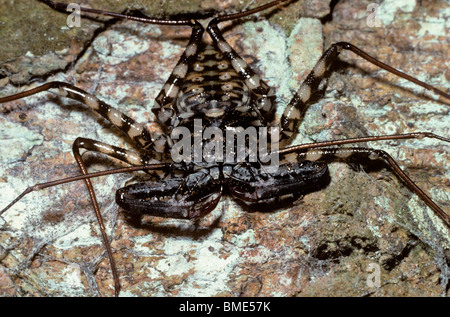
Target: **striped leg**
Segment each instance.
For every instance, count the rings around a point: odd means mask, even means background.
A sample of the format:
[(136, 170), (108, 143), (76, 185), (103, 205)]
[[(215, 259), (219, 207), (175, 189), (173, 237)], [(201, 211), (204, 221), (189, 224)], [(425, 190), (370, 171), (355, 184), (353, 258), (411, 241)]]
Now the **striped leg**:
[(154, 106), (152, 107), (152, 111), (161, 125), (167, 130), (174, 118), (175, 113), (177, 112), (174, 107), (174, 103), (178, 95), (182, 82), (187, 74), (188, 66), (194, 60), (200, 46), (202, 38), (205, 29), (197, 22), (192, 27), (192, 31), (188, 45), (179, 60), (172, 73), (166, 82), (161, 91), (156, 98)]
[[(133, 165), (146, 165), (150, 164), (150, 159), (147, 157), (134, 152), (123, 149), (90, 139), (82, 138), (77, 138), (73, 145), (73, 153), (83, 175), (88, 174), (84, 161), (80, 152), (80, 149), (102, 153)], [(118, 276), (109, 240), (106, 231), (94, 190), (90, 178), (85, 179), (85, 180), (94, 209), (96, 217), (100, 227), (103, 243), (107, 252), (112, 272), (115, 285), (115, 295), (118, 296), (120, 289), (119, 277)]]
[(52, 89), (57, 89), (61, 95), (81, 102), (101, 115), (121, 130), (144, 149), (148, 150), (151, 149), (158, 153), (164, 153), (166, 150), (167, 144), (159, 125), (156, 125), (153, 131), (149, 132), (142, 124), (138, 123), (133, 119), (100, 100), (93, 95), (86, 92), (68, 83), (53, 81), (27, 91), (3, 98), (0, 98), (0, 103), (8, 102), (26, 97), (34, 94)]
[(256, 106), (252, 109), (258, 117), (260, 122), (253, 122), (253, 125), (261, 126), (266, 125), (274, 118), (275, 100), (274, 92), (256, 73), (252, 71), (248, 65), (233, 49), (224, 38), (218, 26), (218, 23), (237, 19), (254, 14), (261, 11), (277, 6), (281, 6), (290, 2), (290, 0), (280, 0), (267, 3), (258, 7), (234, 14), (218, 16), (216, 19), (211, 20), (207, 28), (207, 31), (210, 35), (215, 45), (231, 62), (233, 68), (241, 77), (245, 79), (245, 83), (248, 88), (256, 97)]
[[(106, 231), (103, 220), (98, 203), (96, 197), (95, 192), (90, 179), (85, 179), (85, 180), (94, 209), (96, 217), (100, 227), (103, 243), (107, 253), (110, 264), (113, 277), (114, 280), (115, 296), (118, 296), (120, 289), (120, 284), (114, 259), (112, 253), (111, 247)], [(87, 175), (87, 170), (81, 155), (79, 151), (80, 147), (92, 147), (96, 148), (100, 145), (89, 142), (93, 140), (91, 140), (78, 138), (73, 145), (73, 153), (76, 160), (81, 170), (83, 175)], [(87, 145), (83, 146), (85, 142)], [(97, 148), (101, 150), (101, 147)]]
[(281, 130), (281, 146), (286, 143), (297, 130), (306, 110), (309, 101), (311, 97), (317, 90), (320, 83), (325, 76), (327, 69), (336, 61), (338, 56), (343, 49), (351, 51), (366, 60), (379, 67), (410, 81), (446, 98), (450, 98), (450, 95), (436, 88), (429, 85), (391, 67), (372, 57), (350, 43), (343, 42), (339, 42), (332, 45), (322, 56), (316, 64), (314, 68), (302, 84), (286, 108), (280, 120)]
[[(117, 193), (117, 203), (131, 212), (144, 213), (166, 217), (185, 218), (190, 219), (202, 216), (215, 208), (220, 199), (222, 191), (220, 183), (216, 184), (211, 176), (201, 171), (190, 175), (187, 179), (174, 179), (161, 182), (151, 182), (131, 185), (121, 189)], [(146, 165), (150, 164), (148, 157), (123, 149), (90, 139), (82, 138), (77, 138), (73, 145), (73, 153), (83, 175), (87, 175), (87, 169), (79, 149), (102, 153), (133, 165)], [(109, 260), (115, 285), (115, 295), (118, 296), (120, 289), (120, 284), (110, 244), (91, 180), (87, 178), (85, 180), (94, 209), (96, 217), (100, 227), (102, 238)], [(179, 199), (178, 195), (183, 195), (183, 199)]]
[(151, 158), (147, 155), (143, 155), (139, 153), (121, 148), (98, 141), (92, 139), (82, 138), (79, 137), (74, 141), (73, 146), (74, 151), (79, 153), (79, 149), (84, 149), (88, 151), (98, 152), (117, 159), (135, 166), (140, 165), (148, 165), (156, 162), (151, 162)]
[[(82, 149), (88, 151), (101, 153), (119, 160), (129, 164), (133, 166), (147, 166), (157, 164), (161, 163), (153, 158), (151, 155), (141, 154), (135, 151), (129, 150), (124, 149), (119, 147), (107, 144), (96, 140), (84, 138), (77, 138), (73, 144), (73, 151), (79, 153), (79, 150)], [(160, 171), (152, 170), (146, 170), (147, 173), (151, 175), (156, 179), (164, 179), (167, 174)]]

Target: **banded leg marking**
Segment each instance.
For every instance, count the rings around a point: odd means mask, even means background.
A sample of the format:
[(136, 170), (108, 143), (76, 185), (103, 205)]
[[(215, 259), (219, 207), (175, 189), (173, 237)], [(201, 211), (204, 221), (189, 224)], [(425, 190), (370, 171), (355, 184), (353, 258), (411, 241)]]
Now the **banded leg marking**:
[(156, 98), (154, 106), (152, 107), (152, 111), (155, 115), (159, 123), (167, 130), (169, 126), (170, 126), (176, 112), (174, 104), (178, 95), (182, 83), (187, 74), (188, 64), (194, 60), (201, 42), (204, 31), (204, 28), (196, 21), (192, 27), (192, 31), (189, 42), (173, 71), (163, 87), (163, 88)]
[[(98, 224), (99, 224), (101, 233), (102, 240), (107, 253), (114, 281), (115, 296), (118, 297), (120, 290), (120, 285), (119, 278), (116, 267), (110, 243), (108, 238), (99, 206), (96, 197), (94, 189), (92, 183), (90, 179), (84, 179), (93, 205)], [(73, 153), (76, 160), (80, 168), (83, 175), (88, 174), (86, 166), (80, 153), (80, 149), (79, 138), (73, 143)]]
[(117, 159), (135, 166), (140, 165), (147, 165), (156, 163), (155, 161), (151, 162), (151, 158), (145, 155), (143, 155), (134, 151), (127, 150), (122, 148), (91, 139), (78, 137), (75, 141), (74, 146), (79, 149), (84, 149), (88, 151), (98, 152)]
[(8, 102), (26, 97), (34, 94), (56, 88), (63, 97), (67, 97), (80, 102), (84, 104), (98, 113), (117, 127), (127, 135), (144, 149), (152, 148), (156, 152), (161, 153), (166, 150), (166, 142), (161, 129), (158, 124), (154, 126), (153, 130), (149, 132), (144, 125), (137, 122), (128, 116), (83, 90), (72, 85), (64, 82), (53, 81), (42, 85), (27, 91), (22, 92), (8, 97), (0, 98), (0, 103)]
[[(97, 152), (119, 160), (123, 162), (127, 163), (133, 166), (146, 166), (150, 165), (159, 164), (160, 162), (156, 160), (151, 156), (139, 153), (131, 150), (127, 150), (122, 148), (104, 143), (96, 140), (85, 138), (80, 138), (80, 137), (75, 140), (74, 145), (78, 150), (83, 149), (87, 151)], [(144, 170), (149, 174), (156, 179), (164, 179), (167, 175), (167, 173), (160, 170)]]
[(316, 64), (314, 68), (300, 86), (298, 90), (286, 108), (280, 120), (282, 145), (286, 143), (297, 130), (305, 112), (312, 95), (317, 91), (320, 83), (325, 76), (327, 70), (337, 58), (340, 53), (343, 49), (351, 51), (371, 63), (398, 76), (408, 80), (450, 100), (450, 95), (442, 91), (404, 73), (378, 60), (351, 44), (346, 42), (339, 42), (332, 45), (322, 56)]
[[(86, 166), (79, 149), (97, 152), (110, 156), (133, 165), (139, 165), (139, 166), (151, 164), (150, 158), (135, 152), (127, 150), (98, 141), (85, 138), (77, 138), (73, 144), (73, 153), (83, 175), (87, 175), (88, 174)], [(102, 239), (107, 253), (111, 268), (115, 286), (115, 296), (118, 296), (120, 289), (120, 283), (111, 247), (104, 224), (91, 180), (88, 177), (85, 181), (94, 209), (96, 217), (100, 227)]]
[(334, 43), (321, 57), (307, 77), (301, 85), (292, 99), (284, 111), (280, 120), (281, 132), (281, 146), (283, 146), (292, 136), (297, 130), (307, 108), (307, 104), (311, 97), (317, 90), (319, 85), (325, 74), (327, 69), (336, 59), (342, 48)]
[(216, 45), (226, 58), (230, 60), (232, 66), (237, 73), (245, 79), (245, 84), (256, 97), (256, 102), (257, 106), (252, 110), (256, 111), (259, 116), (262, 125), (269, 122), (272, 118), (275, 105), (275, 96), (273, 91), (249, 66), (234, 50), (228, 43), (223, 36), (218, 26), (220, 19), (215, 19), (210, 22), (207, 31)]

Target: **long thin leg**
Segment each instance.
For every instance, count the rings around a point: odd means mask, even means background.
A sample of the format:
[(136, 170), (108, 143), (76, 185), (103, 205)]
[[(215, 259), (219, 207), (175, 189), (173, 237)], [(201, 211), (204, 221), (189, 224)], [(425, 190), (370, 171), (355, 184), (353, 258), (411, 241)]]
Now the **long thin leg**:
[[(88, 175), (87, 171), (80, 149), (102, 153), (133, 165), (137, 165), (138, 166), (137, 170), (144, 170), (143, 166), (152, 166), (152, 170), (165, 166), (165, 164), (156, 164), (151, 165), (151, 159), (144, 155), (100, 142), (91, 139), (81, 138), (77, 138), (73, 145), (73, 154), (84, 176)], [(113, 276), (115, 287), (115, 295), (118, 296), (120, 289), (120, 285), (119, 278), (113, 256), (109, 239), (108, 238), (101, 213), (90, 178), (84, 178), (94, 209), (97, 220), (99, 224), (103, 242), (105, 248), (108, 256)], [(27, 189), (7, 206), (0, 211), (0, 215), (10, 208), (23, 197), (30, 192), (65, 182), (64, 180), (58, 180), (58, 181), (35, 185)], [(75, 176), (70, 179), (75, 181)]]
[(155, 103), (152, 110), (160, 124), (168, 131), (175, 114), (177, 111), (174, 105), (177, 99), (176, 98), (179, 92), (180, 87), (187, 74), (188, 65), (191, 64), (196, 55), (201, 43), (204, 30), (201, 24), (195, 23), (192, 27), (192, 31), (189, 42), (173, 71), (160, 92), (155, 99)]
[[(80, 11), (83, 13), (89, 13), (117, 18), (132, 20), (144, 23), (166, 25), (191, 25), (193, 20), (187, 19), (176, 19), (178, 20), (170, 19), (161, 19), (146, 17), (138, 17), (130, 15), (111, 12), (102, 10), (94, 9), (90, 8), (80, 7)], [(67, 12), (72, 12), (67, 10), (69, 4), (51, 1), (52, 0), (39, 0), (46, 4), (50, 7), (56, 10)]]
[[(73, 145), (73, 153), (83, 175), (88, 174), (84, 161), (80, 152), (80, 149), (84, 149), (90, 151), (96, 151), (129, 163), (133, 165), (142, 165), (149, 164), (149, 159), (146, 157), (134, 152), (125, 150), (114, 146), (108, 145), (102, 142), (84, 138), (77, 138)], [(88, 177), (85, 181), (94, 209), (97, 220), (99, 224), (103, 242), (108, 256), (113, 276), (115, 287), (115, 296), (118, 296), (120, 289), (120, 285), (119, 278), (113, 256), (110, 243), (106, 231), (100, 209), (98, 204), (93, 186), (91, 181)]]
[(315, 148), (340, 145), (354, 143), (377, 141), (409, 139), (415, 139), (432, 138), (447, 142), (450, 142), (450, 139), (428, 132), (413, 132), (415, 133), (402, 134), (384, 135), (363, 137), (343, 139), (326, 141), (310, 143), (308, 143), (286, 147), (278, 151), (279, 154), (284, 154)]
[[(124, 149), (119, 147), (107, 144), (100, 141), (95, 140), (86, 138), (82, 138), (78, 137), (74, 142), (74, 146), (81, 149), (84, 149), (91, 152), (98, 152), (117, 159), (124, 162), (134, 166), (146, 166), (161, 163), (148, 155), (139, 153), (135, 151), (129, 150)], [(149, 171), (146, 172), (152, 176), (157, 179), (161, 179), (167, 177), (166, 173), (156, 172), (153, 173)]]
[(4, 213), (25, 196), (32, 192), (41, 190), (50, 187), (56, 186), (67, 183), (82, 180), (121, 173), (127, 173), (137, 171), (143, 171), (166, 170), (176, 170), (179, 165), (171, 163), (160, 163), (158, 164), (142, 165), (119, 168), (97, 172), (74, 176), (47, 182), (43, 183), (38, 183), (31, 186), (26, 189), (19, 195), (10, 203), (0, 211), (0, 217)]
[(332, 45), (322, 56), (316, 64), (314, 68), (301, 85), (296, 93), (286, 108), (280, 120), (281, 130), (281, 145), (286, 143), (296, 131), (303, 117), (311, 97), (317, 90), (320, 83), (324, 77), (327, 69), (336, 61), (338, 56), (342, 50), (349, 50), (368, 61), (376, 65), (381, 68), (386, 70), (438, 94), (443, 97), (450, 99), (449, 94), (419, 80), (404, 73), (372, 57), (355, 46), (346, 42), (339, 42)]
[[(107, 253), (110, 264), (114, 282), (115, 296), (118, 297), (120, 290), (120, 285), (119, 278), (116, 267), (114, 259), (112, 253), (110, 242), (107, 235), (103, 220), (97, 200), (95, 194), (94, 189), (90, 180), (91, 179), (85, 179), (85, 180), (94, 209), (97, 220), (100, 227), (103, 243)], [(87, 174), (87, 170), (80, 154), (79, 153), (79, 148), (74, 145), (73, 150), (74, 155), (77, 162), (83, 174)]]
[(83, 149), (90, 151), (98, 152), (104, 154), (135, 166), (138, 165), (148, 165), (154, 163), (149, 156), (138, 153), (134, 151), (128, 150), (91, 139), (78, 137), (74, 142), (74, 145), (76, 148)]
[[(162, 19), (147, 17), (138, 17), (130, 15), (117, 13), (101, 10), (82, 7), (81, 6), (80, 11), (84, 13), (90, 13), (118, 18), (126, 19), (152, 24), (179, 25), (192, 25), (192, 19)], [(261, 6), (241, 12), (235, 14), (225, 15), (219, 16), (220, 21), (226, 21), (236, 19), (250, 15), (267, 9), (271, 7), (292, 1), (293, 0), (276, 0)], [(54, 9), (62, 11), (67, 11), (69, 4), (51, 1), (52, 0), (39, 0)]]
[[(445, 223), (450, 229), (450, 216), (443, 210), (419, 187), (411, 179), (401, 168), (391, 156), (386, 151), (367, 148), (361, 148), (333, 147), (327, 148), (322, 146), (330, 146), (345, 143), (339, 140), (335, 141), (320, 142), (316, 144), (310, 144), (295, 146), (281, 150), (280, 153), (284, 154), (295, 153), (297, 156), (296, 160), (299, 161), (305, 160), (317, 162), (324, 162), (335, 160), (359, 162), (364, 161), (382, 160), (389, 165), (392, 171), (405, 183), (407, 187), (426, 203)], [(436, 138), (449, 142), (450, 140), (439, 136)], [(375, 139), (367, 140), (368, 141), (372, 141)], [(349, 140), (341, 140), (345, 141)]]
[(53, 81), (20, 93), (6, 97), (0, 98), (0, 103), (8, 102), (53, 89), (57, 89), (61, 95), (81, 102), (101, 115), (121, 130), (144, 149), (151, 149), (162, 154), (166, 149), (166, 141), (161, 130), (157, 124), (150, 133), (144, 125), (137, 122), (133, 119), (107, 104), (96, 97), (77, 87), (67, 83), (57, 81)]

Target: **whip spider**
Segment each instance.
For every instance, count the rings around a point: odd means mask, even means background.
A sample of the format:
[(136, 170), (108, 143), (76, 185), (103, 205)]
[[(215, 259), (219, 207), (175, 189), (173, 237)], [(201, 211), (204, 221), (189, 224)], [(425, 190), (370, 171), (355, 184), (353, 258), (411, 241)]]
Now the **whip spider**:
[[(383, 165), (367, 165), (364, 173), (356, 164), (331, 163), (329, 167), (332, 181), (322, 189), (288, 204), (250, 207), (231, 199), (224, 199), (207, 217), (192, 221), (147, 217), (137, 220), (120, 213), (112, 198), (114, 191), (129, 183), (130, 173), (92, 179), (111, 242), (123, 295), (252, 295), (336, 294), (336, 289), (344, 289), (343, 294), (363, 295), (373, 293), (390, 295), (419, 294), (435, 295), (448, 292), (448, 267), (448, 230), (429, 208)], [(279, 116), (322, 54), (333, 42), (348, 41), (375, 57), (447, 92), (445, 33), (429, 25), (444, 23), (439, 9), (445, 8), (444, 3), (423, 3), (404, 8), (384, 8), (381, 27), (368, 26), (368, 2), (333, 2), (331, 17), (312, 5), (303, 12), (301, 0), (279, 9), (269, 9), (254, 17), (237, 19), (222, 26), (224, 36), (241, 57), (276, 91)], [(41, 295), (114, 295), (114, 281), (83, 182), (58, 186), (28, 195), (2, 216), (1, 247), (6, 294)], [(422, 131), (448, 137), (448, 104), (414, 85), (385, 72), (351, 53), (343, 53), (329, 77), (321, 97), (309, 106), (298, 130), (299, 134), (290, 145), (331, 140)], [(150, 107), (185, 49), (190, 35), (190, 27), (142, 25), (128, 20), (107, 24), (64, 71), (49, 70), (39, 77), (36, 86), (53, 80), (72, 83), (141, 122), (155, 120)], [(71, 144), (79, 135), (127, 148), (135, 146), (112, 125), (79, 103), (45, 93), (2, 105), (2, 207), (29, 185), (80, 174), (71, 157)], [(366, 143), (358, 146), (387, 150), (443, 210), (448, 210), (448, 144), (435, 140), (420, 139)], [(89, 172), (116, 168), (122, 164), (106, 157), (85, 155)], [(3, 97), (25, 90), (5, 83), (23, 82), (11, 73), (17, 65), (5, 60)], [(366, 269), (373, 262), (381, 267), (381, 283), (377, 289), (368, 287)], [(243, 11), (243, 6), (216, 9), (219, 14)], [(49, 15), (65, 16), (39, 3)], [(246, 4), (251, 8), (268, 2), (255, 2)], [(26, 53), (22, 60), (33, 60), (33, 54)], [(135, 173), (134, 180), (140, 180), (142, 173)], [(36, 64), (28, 64), (32, 73)], [(204, 7), (189, 12), (200, 12)]]

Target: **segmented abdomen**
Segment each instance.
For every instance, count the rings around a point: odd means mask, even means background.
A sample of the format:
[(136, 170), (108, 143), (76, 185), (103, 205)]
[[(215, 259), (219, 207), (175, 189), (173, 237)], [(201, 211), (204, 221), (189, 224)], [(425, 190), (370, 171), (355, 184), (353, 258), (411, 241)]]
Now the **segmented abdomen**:
[(176, 107), (180, 119), (185, 122), (190, 118), (220, 119), (237, 111), (243, 113), (248, 112), (251, 99), (251, 93), (241, 77), (232, 66), (230, 61), (224, 57), (218, 49), (211, 45), (206, 45), (199, 53), (194, 63), (188, 66), (187, 76), (184, 80), (177, 98)]

